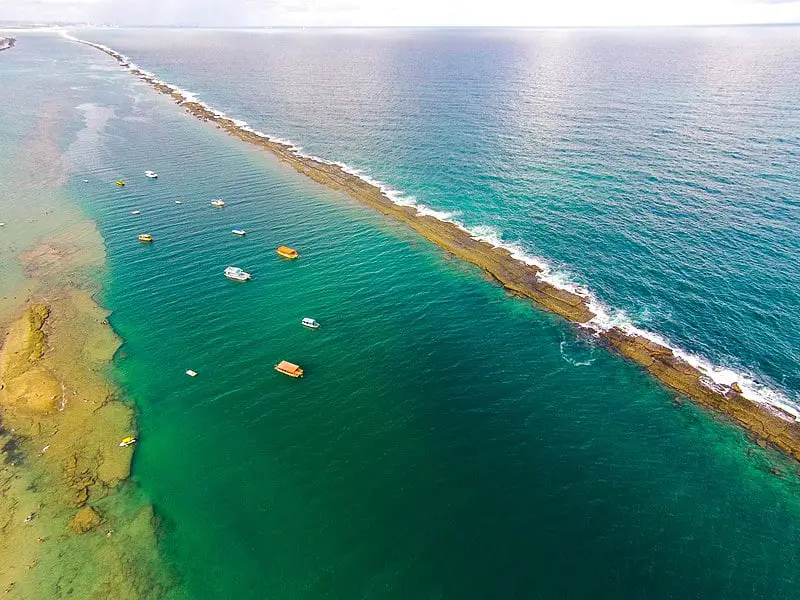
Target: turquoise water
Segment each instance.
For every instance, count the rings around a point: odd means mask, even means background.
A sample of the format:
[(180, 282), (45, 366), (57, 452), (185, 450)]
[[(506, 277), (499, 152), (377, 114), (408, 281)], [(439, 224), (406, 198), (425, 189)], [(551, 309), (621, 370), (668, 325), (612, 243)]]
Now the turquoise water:
[(84, 37), (111, 45), (166, 80), (197, 93), (204, 100), (270, 134), (292, 140), (311, 153), (348, 164), (490, 236), (500, 237), (553, 264), (569, 279), (587, 285), (617, 319), (660, 333), (676, 345), (800, 401), (800, 350), (795, 333), (799, 330), (800, 218), (798, 163), (800, 148), (800, 27), (596, 31), (442, 30), (365, 30), (309, 32), (217, 31), (133, 31), (87, 32)]
[[(685, 402), (681, 403), (636, 367), (595, 346), (591, 337), (503, 292), (472, 267), (450, 259), (411, 232), (341, 195), (317, 186), (266, 155), (201, 124), (121, 70), (104, 54), (60, 40), (27, 36), (14, 51), (27, 66), (58, 54), (62, 62), (37, 68), (63, 70), (77, 90), (75, 117), (87, 119), (66, 153), (75, 172), (69, 188), (74, 200), (96, 219), (108, 251), (108, 278), (101, 298), (124, 342), (115, 369), (126, 394), (136, 401), (141, 436), (133, 476), (162, 519), (162, 552), (182, 578), (180, 598), (619, 598), (795, 598), (798, 581), (800, 510), (794, 466), (749, 442), (741, 431)], [(296, 382), (271, 370), (281, 358), (302, 364), (307, 377)], [(253, 272), (253, 281), (237, 285), (221, 275), (229, 263)], [(282, 243), (298, 248), (300, 259), (286, 263), (273, 252)], [(306, 315), (323, 323), (317, 332), (299, 326)], [(410, 57), (401, 48), (395, 54), (399, 71)], [(151, 246), (135, 240), (142, 231), (155, 235)], [(237, 36), (212, 34), (222, 48)], [(219, 211), (207, 203), (220, 196), (228, 205)], [(157, 182), (142, 177), (145, 168), (160, 172)], [(234, 226), (249, 230), (243, 239), (229, 233)], [(786, 479), (769, 474), (770, 466), (787, 472)], [(120, 176), (129, 182), (123, 190), (112, 185)], [(609, 254), (607, 268), (625, 258)]]

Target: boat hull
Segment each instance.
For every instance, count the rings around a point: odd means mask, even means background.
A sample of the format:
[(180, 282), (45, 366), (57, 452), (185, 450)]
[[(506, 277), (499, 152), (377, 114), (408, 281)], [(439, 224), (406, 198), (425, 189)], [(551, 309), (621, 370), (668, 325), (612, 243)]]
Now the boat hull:
[(293, 378), (302, 378), (303, 376), (303, 372), (301, 371), (290, 372), (280, 369), (277, 367), (274, 368), (278, 372)]

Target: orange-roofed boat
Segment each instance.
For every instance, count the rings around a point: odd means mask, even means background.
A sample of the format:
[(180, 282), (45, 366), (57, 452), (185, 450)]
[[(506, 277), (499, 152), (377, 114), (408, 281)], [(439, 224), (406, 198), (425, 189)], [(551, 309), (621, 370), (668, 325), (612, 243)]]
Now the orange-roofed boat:
[(279, 372), (290, 376), (295, 378), (299, 378), (303, 376), (304, 371), (301, 367), (295, 364), (291, 363), (287, 361), (282, 361), (275, 366), (275, 370)]
[(295, 250), (286, 246), (282, 246), (277, 248), (276, 252), (281, 256), (288, 259), (294, 259), (298, 257), (298, 252)]
[(140, 234), (139, 233), (138, 238), (139, 241), (148, 243), (153, 241), (154, 239), (152, 235), (150, 234)]

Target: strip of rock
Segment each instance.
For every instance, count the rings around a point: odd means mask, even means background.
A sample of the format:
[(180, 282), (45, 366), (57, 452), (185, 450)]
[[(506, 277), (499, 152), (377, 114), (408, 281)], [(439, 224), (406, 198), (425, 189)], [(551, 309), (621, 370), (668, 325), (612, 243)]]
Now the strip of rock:
[[(303, 155), (290, 145), (270, 139), (237, 125), (235, 121), (212, 111), (202, 104), (192, 100), (173, 87), (136, 68), (132, 68), (124, 56), (104, 46), (82, 41), (114, 58), (134, 75), (169, 97), (199, 120), (213, 124), (231, 135), (269, 151), (299, 172), (332, 189), (345, 192), (353, 198), (407, 225), (435, 244), (452, 254), (483, 269), (514, 295), (532, 300), (535, 304), (576, 324), (586, 324), (596, 316), (589, 307), (587, 299), (579, 295), (556, 287), (541, 279), (541, 268), (516, 260), (508, 250), (476, 239), (458, 225), (418, 213), (415, 208), (396, 204), (378, 187), (346, 171), (339, 165)], [(753, 402), (744, 397), (738, 386), (720, 386), (708, 381), (703, 373), (666, 347), (640, 335), (630, 333), (618, 328), (596, 333), (605, 345), (642, 366), (664, 384), (706, 406), (723, 413), (758, 437), (800, 461), (800, 426), (791, 415), (771, 406)]]

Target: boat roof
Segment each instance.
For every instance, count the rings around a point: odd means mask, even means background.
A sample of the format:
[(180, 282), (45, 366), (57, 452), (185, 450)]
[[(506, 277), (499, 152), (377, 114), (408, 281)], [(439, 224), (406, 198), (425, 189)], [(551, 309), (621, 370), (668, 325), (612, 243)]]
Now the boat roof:
[(297, 251), (287, 246), (281, 246), (277, 249), (278, 252), (282, 252), (293, 253)]
[(299, 365), (283, 360), (276, 366), (281, 370), (289, 372), (296, 372), (301, 369)]

